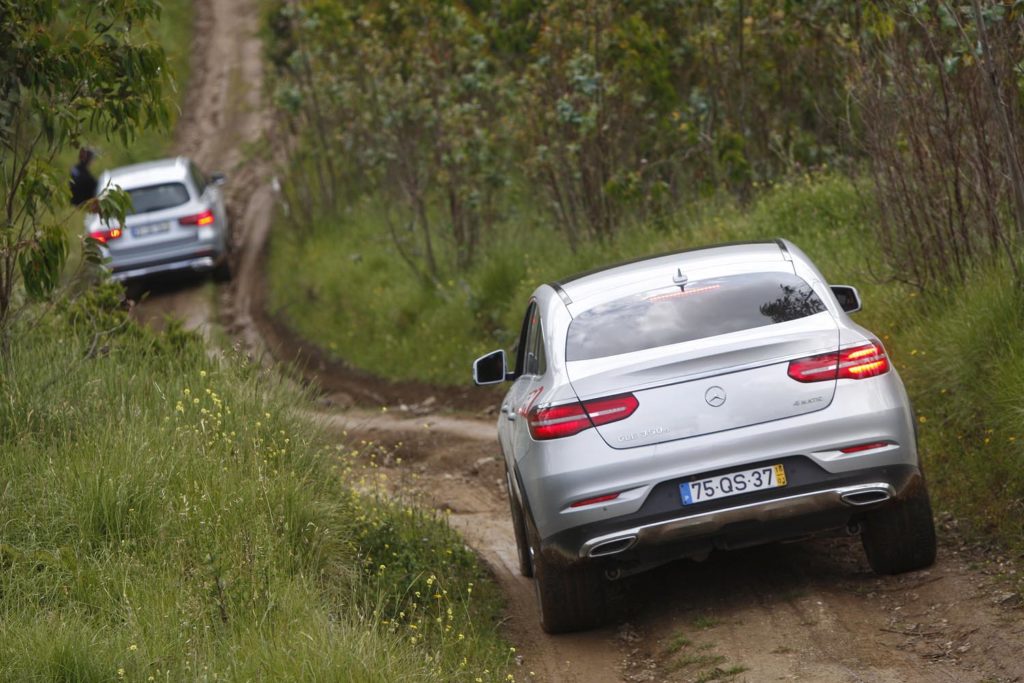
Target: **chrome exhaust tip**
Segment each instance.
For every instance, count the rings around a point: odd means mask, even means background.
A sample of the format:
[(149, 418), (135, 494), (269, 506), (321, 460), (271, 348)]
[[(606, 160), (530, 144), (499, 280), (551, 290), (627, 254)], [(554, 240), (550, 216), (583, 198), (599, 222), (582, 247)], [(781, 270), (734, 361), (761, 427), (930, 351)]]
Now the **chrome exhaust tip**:
[(841, 500), (845, 503), (852, 506), (863, 506), (876, 504), (889, 500), (892, 496), (892, 489), (888, 486), (871, 486), (849, 491), (840, 494)]
[(617, 554), (629, 549), (634, 545), (637, 539), (635, 535), (624, 537), (604, 542), (597, 545), (589, 550), (588, 557), (602, 557)]
[(212, 257), (202, 257), (194, 260), (190, 266), (192, 271), (200, 271), (212, 268), (217, 264)]

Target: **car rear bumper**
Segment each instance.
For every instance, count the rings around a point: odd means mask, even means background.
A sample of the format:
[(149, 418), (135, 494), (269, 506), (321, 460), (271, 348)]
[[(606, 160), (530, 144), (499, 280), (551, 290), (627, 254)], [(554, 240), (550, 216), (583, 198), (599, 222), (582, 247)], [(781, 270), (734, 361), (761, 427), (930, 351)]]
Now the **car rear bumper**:
[[(653, 501), (661, 512), (679, 509), (678, 482), (791, 461), (799, 469), (800, 483), (819, 484), (889, 466), (918, 466), (913, 417), (896, 373), (891, 373), (859, 383), (852, 381), (841, 387), (829, 409), (796, 417), (628, 450), (610, 449), (595, 430), (587, 430), (566, 439), (534, 442), (514, 464), (522, 491), (531, 502), (531, 512), (542, 540), (575, 528), (632, 518), (649, 510)], [(578, 505), (579, 502), (615, 493), (615, 498), (599, 505)], [(874, 443), (887, 445), (847, 454), (843, 448)]]
[(103, 255), (107, 258), (106, 265), (115, 281), (123, 281), (178, 271), (205, 271), (213, 269), (225, 258), (227, 251), (224, 228), (220, 226), (205, 226), (182, 235), (173, 235), (161, 241), (148, 242), (140, 240), (108, 245), (103, 250)]
[(205, 255), (182, 260), (176, 260), (168, 262), (127, 267), (122, 269), (114, 269), (111, 274), (111, 279), (118, 281), (125, 281), (153, 275), (185, 270), (198, 271), (205, 271), (214, 269), (223, 256)]
[(586, 559), (627, 562), (653, 562), (676, 558), (701, 556), (713, 549), (733, 549), (842, 528), (857, 521), (864, 512), (882, 507), (902, 498), (924, 479), (916, 466), (899, 465), (875, 468), (841, 476), (828, 476), (815, 484), (808, 483), (756, 500), (740, 497), (717, 501), (713, 507), (690, 510), (679, 504), (674, 510), (644, 511), (619, 519), (569, 529), (542, 541), (541, 550), (569, 563)]

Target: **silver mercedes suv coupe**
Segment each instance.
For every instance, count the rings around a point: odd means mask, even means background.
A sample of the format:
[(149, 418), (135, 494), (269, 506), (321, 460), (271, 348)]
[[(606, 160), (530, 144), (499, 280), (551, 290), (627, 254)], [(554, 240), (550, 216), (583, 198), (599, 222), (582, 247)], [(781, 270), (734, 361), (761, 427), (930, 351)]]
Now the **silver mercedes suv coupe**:
[(501, 405), (498, 429), (522, 574), (535, 578), (543, 629), (552, 632), (579, 630), (602, 624), (608, 611), (608, 582), (677, 558), (703, 559), (712, 549), (730, 549), (836, 531), (859, 533), (871, 567), (878, 573), (897, 573), (926, 567), (934, 561), (936, 542), (929, 499), (918, 458), (914, 416), (904, 387), (880, 340), (848, 317), (862, 306), (855, 288), (829, 285), (804, 253), (785, 239), (768, 242), (715, 246), (631, 262), (538, 287), (529, 302), (511, 372), (504, 350), (487, 354), (473, 363), (476, 384), (513, 382)]

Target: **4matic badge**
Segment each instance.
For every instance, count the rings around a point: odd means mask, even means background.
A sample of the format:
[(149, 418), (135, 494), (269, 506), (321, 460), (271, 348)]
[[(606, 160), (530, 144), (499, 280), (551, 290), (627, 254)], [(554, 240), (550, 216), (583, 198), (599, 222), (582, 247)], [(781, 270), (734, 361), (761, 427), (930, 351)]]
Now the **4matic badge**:
[(651, 437), (663, 434), (668, 430), (663, 427), (654, 427), (643, 431), (622, 435), (618, 437), (618, 442), (628, 442)]

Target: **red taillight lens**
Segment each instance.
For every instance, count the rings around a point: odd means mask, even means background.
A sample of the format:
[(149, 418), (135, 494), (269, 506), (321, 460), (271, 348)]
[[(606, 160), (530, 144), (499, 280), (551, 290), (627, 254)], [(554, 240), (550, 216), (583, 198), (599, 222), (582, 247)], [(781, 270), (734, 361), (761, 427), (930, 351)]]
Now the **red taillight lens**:
[(631, 393), (623, 395), (587, 401), (583, 405), (590, 419), (595, 426), (603, 425), (624, 419), (632, 415), (638, 407), (638, 401)]
[(878, 341), (833, 353), (810, 357), (790, 362), (788, 369), (788, 376), (802, 383), (841, 379), (861, 379), (886, 373), (890, 366), (884, 347)]
[(533, 408), (528, 415), (528, 424), (531, 435), (536, 440), (543, 440), (567, 437), (578, 433), (593, 426), (581, 403), (574, 403), (547, 408)]
[(123, 233), (121, 228), (112, 228), (108, 230), (96, 231), (91, 231), (88, 236), (102, 243), (105, 244), (109, 241), (117, 239), (121, 237)]
[(179, 223), (182, 225), (186, 225), (205, 226), (214, 223), (215, 218), (210, 210), (206, 210), (201, 213), (179, 219)]
[(831, 380), (836, 380), (839, 361), (839, 353), (830, 353), (791, 361), (788, 367), (788, 375), (793, 379), (804, 383)]
[(880, 375), (886, 373), (889, 369), (889, 362), (884, 348), (879, 341), (840, 352), (839, 378), (847, 378), (858, 379)]
[(849, 454), (886, 447), (895, 444), (891, 441), (879, 441), (877, 442), (865, 443), (846, 447), (839, 449), (845, 454)]
[(593, 426), (602, 425), (624, 419), (633, 414), (638, 406), (638, 401), (631, 393), (618, 396), (591, 400), (584, 403), (573, 403), (550, 407), (532, 409), (528, 416), (528, 424), (532, 437), (536, 440), (545, 440), (572, 436)]

